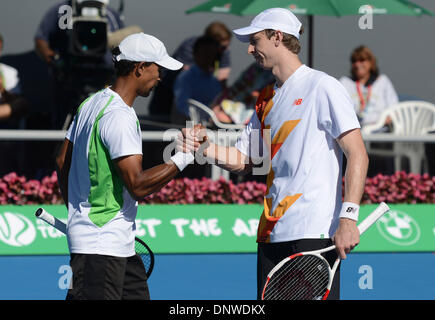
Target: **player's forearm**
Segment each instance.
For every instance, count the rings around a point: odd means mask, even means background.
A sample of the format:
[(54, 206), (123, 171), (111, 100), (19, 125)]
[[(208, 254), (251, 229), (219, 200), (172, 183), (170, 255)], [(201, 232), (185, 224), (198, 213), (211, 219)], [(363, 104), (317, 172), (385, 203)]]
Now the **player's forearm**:
[(345, 186), (344, 195), (344, 202), (351, 202), (359, 205), (364, 192), (365, 183), (368, 166), (368, 158), (366, 152), (359, 152), (355, 154), (352, 153), (348, 155), (344, 182)]
[(143, 171), (134, 178), (130, 180), (131, 184), (128, 189), (132, 195), (136, 200), (140, 200), (149, 195), (153, 193), (157, 192), (173, 179), (176, 175), (180, 172), (177, 166), (171, 161), (167, 163), (162, 164)]
[(211, 160), (210, 162), (228, 171), (238, 174), (242, 175), (247, 173), (251, 171), (252, 167), (250, 165), (247, 157), (234, 147), (229, 147), (219, 146), (215, 144), (211, 143), (204, 151), (204, 156)]

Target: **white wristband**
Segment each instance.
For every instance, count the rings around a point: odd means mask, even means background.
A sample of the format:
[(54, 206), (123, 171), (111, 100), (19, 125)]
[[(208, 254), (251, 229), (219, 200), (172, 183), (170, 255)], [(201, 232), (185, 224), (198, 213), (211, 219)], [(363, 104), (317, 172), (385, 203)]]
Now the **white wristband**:
[(341, 210), (339, 216), (339, 218), (347, 218), (356, 221), (358, 221), (359, 211), (360, 206), (354, 203), (348, 202), (343, 202)]
[(175, 155), (170, 158), (173, 161), (180, 171), (180, 172), (184, 170), (185, 166), (186, 167), (194, 161), (194, 156), (191, 152), (187, 153), (181, 152), (177, 152)]

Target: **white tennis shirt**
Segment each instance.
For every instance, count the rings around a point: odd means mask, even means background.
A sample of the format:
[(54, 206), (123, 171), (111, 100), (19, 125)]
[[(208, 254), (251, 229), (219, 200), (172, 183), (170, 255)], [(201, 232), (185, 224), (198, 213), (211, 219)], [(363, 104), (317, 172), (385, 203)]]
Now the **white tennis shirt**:
[[(236, 143), (236, 147), (241, 152), (253, 158), (257, 157), (263, 144), (271, 161), (271, 167), (267, 180), (267, 189), (264, 201), (264, 210), (259, 222), (257, 242), (278, 242), (309, 238), (331, 238), (338, 226), (338, 219), (342, 201), (342, 152), (336, 140), (341, 134), (360, 126), (348, 94), (343, 86), (334, 78), (324, 73), (302, 65), (279, 88), (272, 86), (266, 87), (260, 95), (256, 105), (256, 112)], [(262, 137), (260, 144), (255, 141), (258, 136)], [(268, 140), (268, 128), (271, 132)]]
[(134, 255), (135, 219), (137, 212), (137, 202), (130, 195), (114, 167), (112, 160), (126, 155), (142, 154), (142, 145), (141, 132), (137, 116), (133, 108), (126, 105), (120, 96), (108, 87), (87, 99), (81, 105), (65, 137), (73, 143), (72, 161), (68, 181), (68, 213), (67, 236), (70, 253), (97, 254), (125, 257)]

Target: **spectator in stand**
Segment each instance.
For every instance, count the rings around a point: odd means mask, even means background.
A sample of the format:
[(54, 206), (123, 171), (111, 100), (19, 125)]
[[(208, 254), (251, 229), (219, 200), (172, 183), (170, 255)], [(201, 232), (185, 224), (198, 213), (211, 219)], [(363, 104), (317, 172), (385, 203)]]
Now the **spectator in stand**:
[[(20, 83), (18, 71), (14, 68), (6, 64), (0, 63), (0, 129), (23, 129), (25, 126), (25, 117), (30, 109), (28, 100), (21, 95)], [(5, 174), (12, 171), (17, 171), (18, 168), (23, 169), (28, 162), (25, 161), (25, 143), (14, 141), (1, 141), (0, 144), (1, 155), (0, 160), (0, 173)], [(4, 41), (2, 36), (0, 33), (0, 57), (3, 47)]]
[(275, 79), (271, 71), (261, 68), (258, 64), (254, 62), (245, 69), (233, 84), (225, 89), (215, 100), (212, 105), (214, 109), (218, 106), (220, 106), (224, 112), (228, 114), (234, 123), (244, 123), (249, 120), (255, 107), (255, 103), (262, 89), (268, 85), (274, 83)]
[[(181, 72), (176, 79), (174, 86), (174, 102), (172, 116), (172, 122), (178, 124), (185, 124), (185, 120), (189, 120), (188, 99), (193, 99), (198, 101), (205, 105), (210, 106), (213, 101), (222, 90), (221, 82), (213, 75), (214, 64), (219, 54), (219, 43), (212, 38), (207, 36), (202, 36), (196, 40), (193, 47), (194, 63), (191, 67)], [(215, 112), (219, 119), (227, 122), (231, 121), (218, 107)]]
[[(353, 50), (350, 58), (351, 62), (351, 77), (343, 76), (340, 81), (348, 92), (353, 102), (354, 108), (362, 127), (366, 125), (376, 123), (379, 119), (382, 112), (389, 107), (399, 102), (398, 96), (389, 78), (384, 74), (380, 74), (375, 55), (367, 46), (359, 46)], [(369, 154), (371, 164), (368, 170), (368, 176), (372, 176), (380, 172), (388, 174), (394, 173), (394, 163), (392, 158), (386, 158)], [(381, 143), (370, 143), (371, 149), (393, 149), (392, 143), (379, 142)], [(379, 131), (384, 132), (391, 131), (391, 119), (387, 118), (383, 128)]]
[[(188, 38), (182, 42), (176, 50), (173, 56), (184, 64), (182, 70), (172, 71), (167, 72), (154, 93), (149, 106), (151, 116), (163, 118), (168, 117), (171, 113), (174, 98), (173, 93), (174, 84), (179, 73), (190, 68), (194, 63), (193, 45), (200, 36), (194, 36)], [(213, 71), (215, 76), (221, 83), (224, 88), (229, 77), (231, 69), (230, 52), (229, 48), (232, 36), (231, 32), (222, 22), (213, 22), (208, 25), (204, 31), (203, 36), (207, 36), (212, 38), (219, 43), (218, 49), (219, 55), (213, 63)]]
[[(0, 128), (6, 129), (16, 129), (19, 125), (18, 123), (23, 117), (29, 109), (27, 100), (21, 96), (18, 72), (15, 68), (2, 63), (0, 63)], [(3, 47), (4, 40), (0, 34), (0, 57)]]
[[(212, 38), (219, 43), (219, 57), (214, 63), (215, 70), (214, 70), (216, 78), (225, 85), (226, 82), (229, 77), (231, 69), (230, 53), (229, 46), (231, 41), (232, 33), (223, 23), (217, 21), (209, 24), (204, 31), (204, 35)], [(183, 41), (181, 45), (175, 50), (174, 57), (184, 63), (183, 70), (189, 69), (194, 63), (194, 56), (193, 47), (195, 42), (201, 36), (193, 36)]]
[[(367, 46), (359, 46), (353, 50), (350, 58), (351, 62), (351, 77), (343, 76), (340, 80), (350, 95), (360, 122), (362, 126), (374, 123), (378, 120), (381, 113), (387, 108), (399, 102), (398, 96), (389, 78), (384, 74), (380, 74), (375, 55)], [(385, 126), (390, 125), (392, 119), (387, 119)]]

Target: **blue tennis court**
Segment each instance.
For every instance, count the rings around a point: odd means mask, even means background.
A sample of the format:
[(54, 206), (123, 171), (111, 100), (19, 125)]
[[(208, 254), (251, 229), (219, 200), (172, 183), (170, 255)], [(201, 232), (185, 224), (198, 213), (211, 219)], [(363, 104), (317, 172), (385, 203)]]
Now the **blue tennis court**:
[[(157, 255), (155, 268), (149, 282), (151, 298), (157, 300), (254, 300), (256, 296), (256, 254), (192, 254), (186, 255), (168, 254), (166, 255)], [(341, 280), (341, 299), (362, 300), (431, 300), (435, 299), (435, 253), (356, 253), (351, 255), (342, 263)], [(0, 261), (0, 299), (7, 300), (47, 299), (51, 300), (64, 299), (66, 294), (68, 271), (66, 267), (69, 261), (69, 256), (1, 256)]]

